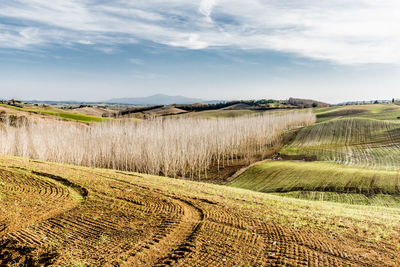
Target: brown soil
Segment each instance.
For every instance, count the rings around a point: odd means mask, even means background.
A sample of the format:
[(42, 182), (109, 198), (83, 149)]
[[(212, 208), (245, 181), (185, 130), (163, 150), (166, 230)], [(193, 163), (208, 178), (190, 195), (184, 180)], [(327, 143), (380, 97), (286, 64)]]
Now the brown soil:
[[(263, 220), (254, 216), (251, 208), (239, 209), (240, 201), (233, 200), (228, 204), (211, 197), (194, 198), (189, 191), (184, 193), (177, 187), (172, 191), (165, 188), (165, 184), (153, 184), (146, 178), (139, 175), (112, 171), (66, 166), (58, 164), (41, 163), (9, 158), (0, 167), (2, 171), (0, 193), (5, 194), (12, 189), (20, 196), (20, 200), (38, 207), (35, 213), (29, 212), (29, 205), (21, 207), (19, 211), (27, 218), (26, 223), (9, 227), (11, 218), (0, 217), (0, 266), (17, 265), (31, 266), (52, 264), (58, 266), (80, 265), (97, 266), (307, 266), (381, 266), (386, 265), (399, 266), (398, 256), (392, 247), (365, 246), (353, 239), (343, 237), (339, 240), (320, 231), (290, 228), (268, 219)], [(37, 203), (31, 199), (39, 195)], [(47, 205), (38, 205), (41, 201)], [(0, 202), (1, 207), (6, 204)]]
[(182, 109), (177, 108), (173, 106), (164, 106), (160, 107), (148, 107), (150, 108), (143, 111), (136, 111), (128, 112), (127, 114), (118, 116), (121, 118), (130, 118), (145, 119), (154, 117), (169, 116), (184, 114), (188, 113), (188, 112)]
[(85, 107), (81, 108), (71, 109), (70, 112), (80, 114), (88, 115), (90, 116), (103, 117), (103, 115), (107, 117), (110, 117), (118, 113), (118, 111), (110, 109), (95, 107)]
[(163, 107), (154, 109), (142, 112), (145, 114), (148, 114), (156, 116), (164, 116), (182, 114), (187, 113), (187, 111), (171, 106), (165, 106)]
[(203, 174), (202, 181), (205, 181), (216, 184), (225, 184), (231, 181), (239, 175), (239, 173), (243, 173), (249, 167), (268, 159), (281, 159), (282, 155), (278, 153), (284, 145), (292, 141), (296, 134), (298, 129), (294, 129), (284, 133), (281, 137), (281, 139), (275, 143), (272, 147), (268, 147), (262, 154), (253, 155), (251, 159), (238, 159), (228, 160), (224, 166), (219, 166), (215, 164), (208, 170), (207, 175)]
[(78, 121), (72, 121), (60, 118), (55, 116), (43, 114), (39, 114), (34, 112), (18, 110), (2, 106), (0, 106), (0, 123), (1, 123), (7, 115), (11, 121), (10, 121), (12, 126), (13, 125), (12, 121), (18, 122), (22, 122), (28, 120), (26, 119), (35, 121), (40, 120), (45, 120), (50, 122), (55, 121), (59, 122), (63, 122), (70, 125), (72, 124), (79, 125), (84, 125), (87, 123), (76, 122)]
[(46, 119), (51, 118), (51, 117), (47, 115), (35, 114), (37, 113), (23, 111), (17, 110), (10, 108), (2, 106), (0, 106), (0, 116), (8, 115), (9, 116), (14, 116), (18, 118), (23, 118), (42, 119)]
[(235, 104), (221, 109), (222, 110), (239, 110), (248, 109), (252, 109), (252, 106), (249, 105), (244, 103), (237, 103), (239, 104)]

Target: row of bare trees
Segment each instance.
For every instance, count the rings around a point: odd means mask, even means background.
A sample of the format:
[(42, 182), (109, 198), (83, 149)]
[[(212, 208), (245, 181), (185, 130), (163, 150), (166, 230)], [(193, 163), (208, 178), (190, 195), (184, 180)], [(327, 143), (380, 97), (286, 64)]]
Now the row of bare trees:
[(261, 115), (230, 118), (208, 119), (187, 117), (162, 119), (158, 118), (138, 122), (128, 121), (116, 121), (86, 126), (63, 122), (38, 120), (34, 121), (26, 121), (17, 127), (13, 127), (6, 122), (0, 128), (0, 153), (32, 158), (41, 160), (68, 163), (87, 166), (109, 168), (153, 174), (188, 177), (192, 178), (207, 174), (207, 171), (212, 165), (222, 169), (227, 162), (236, 158), (249, 159), (256, 153), (261, 153), (274, 143), (278, 142), (283, 131), (292, 127), (308, 125), (315, 121), (315, 117), (310, 111), (302, 112), (265, 113)]

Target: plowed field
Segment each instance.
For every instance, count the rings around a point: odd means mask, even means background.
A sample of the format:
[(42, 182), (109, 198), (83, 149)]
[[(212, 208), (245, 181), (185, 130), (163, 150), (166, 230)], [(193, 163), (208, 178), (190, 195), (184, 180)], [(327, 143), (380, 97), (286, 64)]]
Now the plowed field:
[(30, 266), (52, 264), (58, 266), (224, 266), (399, 266), (399, 228), (400, 210), (384, 208), (378, 210), (371, 207), (346, 205), (334, 203), (319, 203), (285, 198), (234, 188), (139, 174), (40, 162), (4, 156), (0, 156), (0, 265), (26, 265)]

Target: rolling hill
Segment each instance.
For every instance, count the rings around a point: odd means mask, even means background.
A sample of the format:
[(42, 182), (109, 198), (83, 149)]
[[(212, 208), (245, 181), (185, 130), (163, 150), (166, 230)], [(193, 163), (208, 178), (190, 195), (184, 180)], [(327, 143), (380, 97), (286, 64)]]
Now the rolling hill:
[(399, 171), (376, 170), (372, 169), (356, 167), (348, 167), (330, 163), (320, 162), (280, 161), (267, 161), (250, 168), (228, 185), (235, 187), (243, 188), (266, 193), (276, 193), (282, 196), (286, 196), (300, 198), (309, 200), (328, 201), (362, 205), (371, 205), (395, 207), (400, 208), (400, 190)]
[[(118, 170), (101, 169), (24, 159), (0, 154), (0, 266), (16, 265), (29, 266), (44, 265), (67, 266), (311, 266), (399, 266), (400, 220), (399, 162), (400, 124), (396, 118), (398, 111), (394, 105), (376, 105), (357, 107), (330, 107), (313, 109), (320, 121), (307, 127), (290, 129), (298, 133), (274, 158), (251, 166), (239, 174), (227, 186)], [(212, 118), (223, 116), (255, 115), (260, 113), (250, 110), (212, 110), (185, 114), (179, 116), (208, 116)], [(302, 160), (306, 155), (318, 161), (306, 162)], [(13, 108), (15, 112), (29, 112)], [(38, 117), (42, 113), (32, 113)]]
[(0, 112), (4, 112), (5, 114), (9, 114), (20, 117), (26, 117), (30, 118), (34, 117), (38, 118), (39, 117), (45, 119), (59, 119), (69, 121), (85, 123), (97, 122), (101, 122), (108, 119), (103, 118), (100, 116), (87, 115), (82, 113), (78, 113), (71, 111), (55, 108), (50, 106), (46, 107), (35, 106), (31, 105), (25, 105), (21, 107), (13, 106), (12, 105), (0, 104)]
[(400, 231), (397, 223), (400, 218), (399, 209), (380, 208), (298, 200), (229, 187), (141, 174), (34, 161), (0, 155), (0, 256), (0, 264), (75, 266), (168, 266), (202, 266), (206, 265), (221, 266), (311, 266), (395, 266), (399, 264), (398, 242), (400, 237)]
[(392, 103), (382, 105), (365, 105), (319, 108), (314, 109), (318, 119), (317, 123), (300, 129), (292, 140), (280, 150), (274, 161), (263, 162), (250, 167), (228, 185), (283, 196), (312, 200), (340, 202), (361, 205), (368, 205), (387, 206), (399, 208), (400, 147), (400, 123), (397, 119), (400, 114), (400, 108)]
[(349, 165), (357, 165), (398, 169), (400, 157), (400, 123), (396, 121), (386, 121), (362, 118), (342, 118), (319, 123), (305, 128), (299, 131), (293, 142), (286, 146), (281, 150), (281, 154), (292, 155), (299, 155), (316, 156), (317, 160), (329, 161), (341, 163)]

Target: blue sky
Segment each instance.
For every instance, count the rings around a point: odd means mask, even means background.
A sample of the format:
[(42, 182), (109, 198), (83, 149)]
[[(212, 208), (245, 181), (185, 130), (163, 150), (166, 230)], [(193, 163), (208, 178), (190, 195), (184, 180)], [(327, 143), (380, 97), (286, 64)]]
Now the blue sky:
[(0, 98), (68, 100), (103, 100), (111, 98), (145, 96), (158, 93), (213, 99), (238, 99), (303, 97), (318, 99), (332, 103), (348, 100), (387, 99), (400, 96), (398, 88), (400, 55), (400, 3), (394, 0), (384, 1), (360, 0), (351, 1), (337, 0), (322, 1), (312, 0), (205, 0), (199, 1), (177, 0), (120, 0), (114, 1), (92, 0), (16, 0), (0, 2)]

